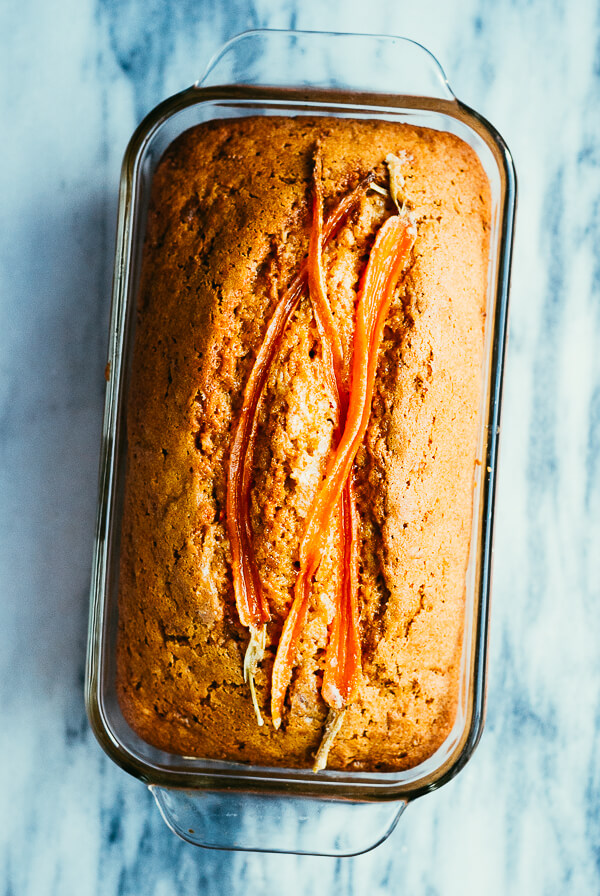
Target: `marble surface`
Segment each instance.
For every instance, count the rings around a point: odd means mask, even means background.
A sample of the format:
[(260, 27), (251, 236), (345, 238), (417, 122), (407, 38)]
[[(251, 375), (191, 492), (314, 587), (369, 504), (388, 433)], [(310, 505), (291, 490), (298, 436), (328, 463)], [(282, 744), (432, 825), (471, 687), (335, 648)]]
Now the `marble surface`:
[[(351, 894), (430, 896), (600, 893), (600, 255), (600, 5), (596, 2), (446, 0), (442, 2), (329, 0), (324, 10), (316, 0), (194, 0), (6, 0), (0, 6), (0, 109), (3, 133), (0, 177), (0, 771), (0, 895), (9, 896), (157, 896), (230, 893)], [(148, 791), (105, 758), (88, 727), (83, 704), (83, 677), (117, 190), (121, 156), (135, 124), (161, 99), (196, 81), (214, 50), (228, 37), (250, 27), (290, 27), (406, 34), (428, 46), (442, 62), (457, 95), (493, 121), (513, 151), (520, 189), (512, 285), (511, 332), (506, 371), (491, 630), (487, 728), (473, 759), (453, 783), (410, 806), (390, 839), (371, 854), (342, 860), (202, 851), (180, 842), (165, 828)]]

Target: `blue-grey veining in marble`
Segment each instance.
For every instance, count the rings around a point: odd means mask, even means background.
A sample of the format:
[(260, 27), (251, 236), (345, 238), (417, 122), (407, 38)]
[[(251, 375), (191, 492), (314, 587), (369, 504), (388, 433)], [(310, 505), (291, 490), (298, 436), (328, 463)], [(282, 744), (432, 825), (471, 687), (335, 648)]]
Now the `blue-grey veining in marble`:
[[(600, 894), (600, 157), (600, 4), (593, 2), (445, 0), (304, 1), (218, 0), (8, 0), (0, 5), (0, 105), (3, 153), (0, 174), (0, 787), (0, 896), (154, 896), (257, 893), (442, 896)], [(497, 512), (487, 728), (469, 766), (449, 785), (409, 807), (391, 838), (374, 852), (348, 861), (198, 851), (179, 841), (166, 829), (146, 789), (106, 759), (89, 731), (83, 706), (83, 671), (117, 187), (121, 157), (134, 126), (158, 101), (196, 81), (217, 46), (240, 30), (266, 26), (400, 33), (424, 43), (439, 58), (457, 95), (492, 120), (511, 146), (520, 180)]]

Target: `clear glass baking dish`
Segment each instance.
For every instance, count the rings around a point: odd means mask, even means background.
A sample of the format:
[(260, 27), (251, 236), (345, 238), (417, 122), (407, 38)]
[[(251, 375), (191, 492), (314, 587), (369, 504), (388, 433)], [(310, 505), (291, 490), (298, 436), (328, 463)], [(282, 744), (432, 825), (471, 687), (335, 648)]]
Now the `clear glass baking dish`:
[[(330, 855), (355, 855), (375, 846), (389, 834), (409, 801), (446, 783), (465, 765), (479, 739), (484, 722), (487, 630), (492, 552), (493, 513), (503, 364), (506, 335), (509, 274), (516, 188), (513, 164), (505, 143), (489, 123), (455, 98), (437, 61), (421, 46), (403, 38), (340, 34), (257, 31), (235, 37), (215, 56), (201, 82), (160, 104), (137, 129), (125, 153), (121, 180), (109, 350), (108, 377), (100, 463), (99, 500), (92, 578), (86, 685), (86, 701), (90, 723), (102, 747), (113, 760), (149, 786), (168, 825), (183, 839), (201, 846)], [(466, 614), (459, 711), (450, 737), (430, 759), (407, 771), (392, 773), (338, 772), (258, 767), (165, 754), (141, 740), (125, 722), (117, 700), (115, 682), (120, 521), (125, 469), (125, 415), (136, 297), (150, 186), (155, 168), (167, 146), (184, 130), (209, 119), (253, 115), (297, 115), (304, 114), (387, 119), (453, 132), (475, 149), (491, 183), (492, 213), (485, 364), (482, 385), (480, 458), (475, 489), (472, 540), (466, 592)]]

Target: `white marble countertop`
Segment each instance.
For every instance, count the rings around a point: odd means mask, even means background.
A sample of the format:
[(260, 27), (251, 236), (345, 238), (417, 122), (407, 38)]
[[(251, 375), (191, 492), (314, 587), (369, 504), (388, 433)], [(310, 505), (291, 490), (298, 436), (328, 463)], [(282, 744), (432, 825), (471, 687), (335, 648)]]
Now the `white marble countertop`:
[[(600, 893), (600, 256), (600, 6), (594, 0), (566, 3), (461, 0), (405, 2), (329, 0), (324, 11), (316, 0), (202, 2), (119, 0), (9, 0), (0, 6), (0, 109), (3, 131), (0, 201), (0, 708), (0, 893), (9, 896), (157, 896), (230, 893), (353, 894), (425, 896)], [(212, 53), (226, 38), (250, 27), (287, 27), (404, 34), (425, 44), (439, 58), (457, 95), (494, 122), (512, 150), (520, 183), (496, 523), (495, 587), (492, 606), (487, 728), (472, 761), (453, 782), (409, 807), (391, 838), (371, 854), (340, 860), (204, 851), (178, 841), (165, 827), (146, 788), (106, 759), (88, 727), (83, 702), (83, 679), (118, 178), (121, 158), (132, 129), (157, 102), (197, 80)]]

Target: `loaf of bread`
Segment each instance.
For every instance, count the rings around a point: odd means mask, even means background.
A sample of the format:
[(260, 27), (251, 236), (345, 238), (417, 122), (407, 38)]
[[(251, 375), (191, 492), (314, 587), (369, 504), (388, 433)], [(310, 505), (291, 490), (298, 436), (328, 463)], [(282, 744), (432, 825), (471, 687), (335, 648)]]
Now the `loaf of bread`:
[(278, 731), (272, 723), (270, 698), (274, 658), (293, 599), (305, 522), (337, 438), (323, 346), (308, 288), (304, 288), (279, 341), (256, 410), (256, 441), (251, 458), (250, 539), (269, 617), (264, 650), (254, 671), (257, 707), (265, 723), (258, 725), (243, 667), (250, 634), (236, 606), (227, 511), (230, 453), (248, 380), (277, 303), (305, 262), (311, 237), (316, 154), (326, 217), (341, 199), (364, 184), (349, 216), (322, 248), (326, 293), (345, 358), (354, 357), (357, 295), (376, 232), (395, 213), (387, 159), (393, 156), (402, 212), (416, 225), (416, 237), (392, 298), (377, 350), (376, 373), (366, 430), (352, 464), (358, 538), (357, 590), (361, 669), (327, 759), (329, 768), (371, 771), (409, 769), (432, 755), (450, 735), (457, 713), (481, 406), (490, 209), (489, 184), (473, 151), (453, 135), (394, 122), (302, 117), (254, 117), (208, 122), (184, 133), (169, 147), (154, 176), (143, 256), (127, 417), (127, 468), (121, 542), (117, 689), (124, 717), (144, 741), (176, 754), (270, 766), (311, 767), (330, 711), (320, 691), (340, 572), (334, 535), (326, 539), (294, 659)]

